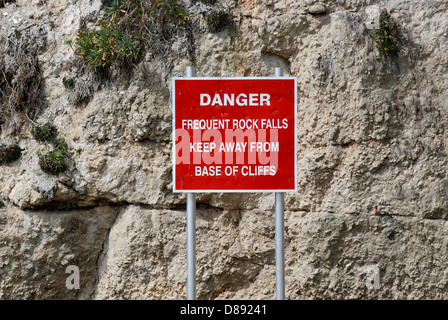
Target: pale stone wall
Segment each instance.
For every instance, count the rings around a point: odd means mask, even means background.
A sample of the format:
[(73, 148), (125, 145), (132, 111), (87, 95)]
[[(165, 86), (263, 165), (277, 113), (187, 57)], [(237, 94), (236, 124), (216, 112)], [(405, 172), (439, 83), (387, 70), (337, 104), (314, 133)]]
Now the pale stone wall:
[[(0, 298), (69, 299), (184, 299), (186, 292), (186, 234), (185, 195), (172, 193), (170, 149), (171, 121), (170, 93), (171, 77), (184, 75), (186, 66), (193, 65), (198, 76), (272, 76), (274, 67), (281, 66), (285, 74), (298, 77), (298, 192), (285, 194), (286, 297), (290, 299), (309, 298), (448, 298), (448, 180), (447, 176), (448, 64), (448, 2), (431, 0), (375, 1), (347, 0), (343, 1), (221, 0), (218, 6), (229, 9), (234, 24), (218, 34), (208, 32), (203, 18), (208, 6), (183, 2), (191, 13), (193, 55), (186, 54), (183, 49), (187, 40), (181, 37), (173, 44), (173, 56), (168, 61), (148, 55), (128, 74), (115, 74), (101, 85), (69, 64), (76, 56), (64, 41), (74, 38), (80, 26), (96, 28), (104, 12), (99, 0), (20, 1), (0, 9), (0, 34), (7, 35), (17, 29), (43, 47), (40, 57), (45, 84), (44, 91), (46, 108), (39, 121), (52, 119), (68, 143), (70, 150), (69, 170), (56, 177), (43, 173), (37, 164), (36, 151), (42, 147), (25, 127), (18, 141), (24, 151), (20, 161), (0, 167), (0, 196), (5, 206), (0, 209)], [(274, 297), (275, 283), (273, 194), (200, 194), (197, 198), (197, 290), (200, 299), (270, 299)], [(376, 60), (377, 52), (368, 27), (372, 18), (369, 6), (377, 4), (388, 11), (399, 29), (399, 54), (384, 65)], [(79, 76), (79, 89), (93, 95), (87, 103), (76, 104), (77, 95), (64, 87), (61, 80), (64, 75)], [(65, 267), (69, 265), (80, 266), (81, 289), (67, 291)], [(368, 290), (365, 280), (372, 265), (380, 270), (380, 288)], [(12, 139), (5, 129), (1, 134), (1, 139)]]

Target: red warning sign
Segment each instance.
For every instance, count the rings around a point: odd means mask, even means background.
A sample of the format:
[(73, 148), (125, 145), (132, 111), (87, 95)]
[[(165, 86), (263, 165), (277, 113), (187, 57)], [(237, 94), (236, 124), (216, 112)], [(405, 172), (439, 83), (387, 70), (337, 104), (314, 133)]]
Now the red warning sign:
[(297, 91), (296, 78), (174, 78), (172, 95), (173, 101), (173, 192), (273, 192), (296, 191), (296, 154), (297, 150), (296, 133)]

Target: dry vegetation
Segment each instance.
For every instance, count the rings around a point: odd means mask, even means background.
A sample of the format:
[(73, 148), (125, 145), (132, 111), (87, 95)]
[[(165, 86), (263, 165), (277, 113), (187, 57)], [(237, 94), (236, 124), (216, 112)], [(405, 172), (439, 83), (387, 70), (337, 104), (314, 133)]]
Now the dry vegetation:
[(28, 36), (24, 36), (18, 31), (14, 31), (10, 36), (0, 39), (0, 131), (4, 129), (5, 125), (9, 126), (12, 132), (17, 132), (25, 120), (33, 120), (41, 109), (41, 95), (42, 81), (41, 72), (38, 59), (38, 48), (36, 48)]

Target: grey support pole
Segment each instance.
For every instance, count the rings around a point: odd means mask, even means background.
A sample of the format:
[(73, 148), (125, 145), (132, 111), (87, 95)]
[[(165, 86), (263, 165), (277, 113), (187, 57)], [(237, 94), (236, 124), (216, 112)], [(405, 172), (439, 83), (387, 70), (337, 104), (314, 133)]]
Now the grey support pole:
[(276, 270), (276, 300), (284, 300), (285, 293), (284, 276), (284, 194), (280, 192), (276, 192), (275, 195), (275, 248)]
[[(276, 192), (275, 195), (275, 248), (276, 270), (276, 300), (284, 300), (285, 294), (285, 287), (284, 283), (285, 279), (284, 274), (284, 194), (280, 192)], [(275, 77), (282, 77), (282, 72), (281, 68), (276, 67), (274, 70)]]
[[(196, 285), (195, 281), (196, 269), (196, 233), (195, 235), (196, 227), (196, 202), (194, 193), (187, 193), (187, 300), (196, 300)], [(186, 77), (194, 77), (193, 67), (186, 67)]]
[(196, 300), (196, 285), (195, 281), (196, 267), (196, 237), (195, 233), (196, 225), (196, 206), (195, 195), (192, 193), (187, 193), (187, 300)]

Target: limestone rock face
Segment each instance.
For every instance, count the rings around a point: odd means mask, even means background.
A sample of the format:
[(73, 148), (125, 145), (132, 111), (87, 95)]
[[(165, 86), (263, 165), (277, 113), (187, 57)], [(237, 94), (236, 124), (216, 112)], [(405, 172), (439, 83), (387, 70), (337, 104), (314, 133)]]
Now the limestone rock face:
[[(23, 150), (21, 160), (0, 167), (0, 299), (183, 299), (186, 295), (186, 232), (185, 195), (172, 193), (171, 147), (172, 117), (170, 95), (172, 77), (184, 75), (186, 66), (194, 65), (196, 76), (272, 76), (274, 67), (282, 67), (284, 75), (298, 77), (298, 192), (285, 194), (285, 223), (286, 297), (320, 299), (376, 298), (391, 299), (446, 298), (448, 253), (448, 179), (447, 175), (448, 67), (448, 3), (444, 1), (387, 1), (375, 11), (377, 1), (222, 0), (213, 6), (187, 0), (181, 1), (189, 13), (190, 40), (181, 35), (173, 40), (171, 56), (160, 57), (149, 52), (127, 73), (113, 72), (107, 80), (83, 69), (66, 40), (74, 39), (78, 29), (96, 30), (106, 11), (100, 0), (16, 1), (0, 9), (0, 38), (11, 39), (20, 32), (39, 49), (45, 107), (36, 122), (52, 120), (69, 145), (68, 171), (52, 177), (38, 167), (36, 152), (44, 147), (32, 137), (28, 124), (15, 139)], [(275, 296), (274, 194), (220, 194), (197, 194), (197, 296), (202, 299), (271, 299)], [(375, 12), (388, 12), (396, 33), (399, 52), (382, 63), (376, 59), (378, 52), (371, 33)], [(203, 16), (214, 7), (229, 11), (232, 22), (223, 31), (211, 33)], [(66, 268), (72, 264), (80, 269), (80, 289), (66, 289)], [(75, 89), (64, 88), (63, 76), (75, 78)], [(1, 132), (1, 141), (13, 139), (6, 126)], [(184, 48), (189, 40), (192, 44), (192, 55)]]
[[(13, 207), (0, 211), (0, 256), (1, 279), (0, 299), (64, 299), (87, 298), (93, 293), (97, 282), (96, 276), (97, 262), (99, 257), (108, 238), (109, 231), (117, 214), (117, 208), (105, 206), (87, 210), (63, 211), (58, 210), (36, 211), (23, 211)], [(80, 275), (80, 290), (69, 290), (66, 284), (67, 278), (73, 273), (66, 269), (70, 266), (78, 266)]]

